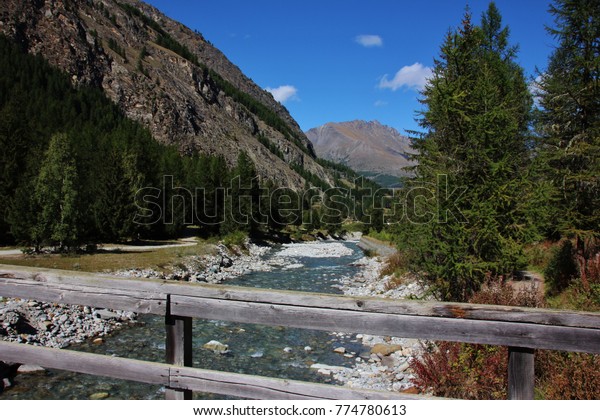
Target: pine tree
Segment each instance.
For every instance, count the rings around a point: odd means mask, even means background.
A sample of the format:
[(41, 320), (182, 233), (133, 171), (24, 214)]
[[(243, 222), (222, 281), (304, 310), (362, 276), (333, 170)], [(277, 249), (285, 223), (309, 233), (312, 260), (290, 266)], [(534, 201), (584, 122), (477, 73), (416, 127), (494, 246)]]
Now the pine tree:
[(541, 110), (538, 123), (542, 138), (542, 152), (547, 164), (548, 174), (554, 185), (553, 206), (555, 211), (554, 220), (559, 233), (575, 237), (577, 241), (577, 251), (581, 258), (593, 250), (600, 236), (600, 23), (600, 8), (597, 0), (555, 0), (550, 10), (555, 18), (555, 28), (548, 30), (558, 40), (558, 46), (551, 56), (546, 72), (542, 74), (539, 81)]
[(35, 184), (34, 197), (40, 211), (32, 236), (35, 243), (48, 246), (56, 246), (61, 250), (69, 249), (78, 245), (80, 227), (79, 223), (80, 217), (78, 195), (78, 174), (75, 157), (72, 150), (71, 141), (66, 134), (58, 134), (53, 136)]
[(237, 164), (233, 172), (231, 187), (229, 191), (231, 207), (227, 211), (230, 219), (227, 224), (229, 232), (236, 225), (238, 226), (234, 229), (253, 234), (257, 233), (260, 225), (266, 223), (266, 218), (260, 214), (260, 190), (258, 176), (254, 164), (249, 157), (246, 152), (242, 151), (238, 154)]
[(413, 146), (418, 151), (415, 184), (405, 193), (406, 205), (407, 244), (415, 255), (416, 268), (424, 274), (444, 299), (464, 300), (480, 286), (486, 276), (509, 275), (523, 264), (521, 243), (535, 235), (525, 224), (527, 212), (520, 200), (529, 187), (526, 175), (529, 157), (527, 149), (529, 116), (532, 103), (522, 69), (515, 62), (516, 48), (508, 46), (508, 28), (503, 28), (497, 7), (491, 2), (480, 27), (472, 25), (470, 13), (466, 13), (460, 29), (448, 33), (433, 71), (433, 75), (424, 89), (422, 103), (426, 106), (419, 124), (427, 131), (413, 140)]

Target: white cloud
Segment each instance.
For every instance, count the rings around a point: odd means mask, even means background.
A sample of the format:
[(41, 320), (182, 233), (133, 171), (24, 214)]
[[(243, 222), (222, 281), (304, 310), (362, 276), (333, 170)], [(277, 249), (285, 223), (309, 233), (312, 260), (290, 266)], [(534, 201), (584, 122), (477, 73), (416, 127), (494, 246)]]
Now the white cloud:
[(355, 37), (355, 42), (365, 47), (379, 47), (383, 45), (383, 41), (381, 37), (377, 35), (359, 35)]
[(286, 102), (287, 100), (295, 98), (297, 93), (297, 88), (291, 85), (284, 85), (276, 88), (272, 88), (268, 87), (265, 90), (269, 92), (273, 95), (274, 99), (282, 104)]
[(374, 106), (377, 107), (382, 107), (388, 105), (388, 102), (381, 100), (377, 100), (376, 102), (375, 100)]
[(423, 89), (427, 81), (432, 75), (432, 69), (418, 62), (417, 62), (412, 65), (402, 67), (390, 81), (387, 74), (382, 77), (379, 84), (379, 88), (388, 88), (395, 91), (402, 87), (405, 87), (410, 89), (419, 90)]

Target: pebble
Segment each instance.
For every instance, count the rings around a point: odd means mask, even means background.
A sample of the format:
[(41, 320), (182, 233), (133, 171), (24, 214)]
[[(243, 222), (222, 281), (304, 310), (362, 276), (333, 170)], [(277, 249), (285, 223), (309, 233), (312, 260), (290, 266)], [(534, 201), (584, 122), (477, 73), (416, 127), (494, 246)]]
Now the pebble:
[(290, 353), (294, 350), (290, 347), (286, 347), (282, 350), (286, 353)]
[(229, 351), (229, 346), (220, 342), (215, 340), (211, 340), (203, 345), (202, 347), (206, 349), (211, 350), (216, 353), (220, 353), (223, 354)]
[(338, 347), (333, 350), (334, 353), (342, 354), (346, 353), (346, 351), (345, 347)]
[(22, 365), (17, 369), (17, 373), (22, 374), (27, 374), (42, 373), (46, 371), (43, 367), (35, 365)]
[(107, 392), (100, 392), (92, 394), (89, 397), (90, 400), (102, 400), (106, 399), (111, 395)]
[(305, 346), (304, 349), (305, 352), (311, 352), (313, 350), (312, 347), (308, 346)]

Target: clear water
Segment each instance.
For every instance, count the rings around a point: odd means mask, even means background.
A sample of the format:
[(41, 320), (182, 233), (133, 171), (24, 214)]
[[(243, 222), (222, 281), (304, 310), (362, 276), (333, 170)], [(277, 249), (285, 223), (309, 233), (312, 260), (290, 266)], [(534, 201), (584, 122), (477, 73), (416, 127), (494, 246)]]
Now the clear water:
[[(332, 352), (334, 348), (342, 346), (359, 354), (365, 350), (352, 336), (338, 337), (326, 332), (278, 327), (272, 327), (207, 320), (194, 320), (194, 367), (316, 382), (331, 382), (329, 378), (319, 374), (308, 367), (315, 362), (339, 366), (350, 366), (353, 360)], [(165, 396), (161, 387), (120, 380), (53, 370), (49, 370), (40, 375), (18, 375), (16, 386), (0, 395), (0, 399), (87, 399), (95, 393), (108, 393), (110, 399), (161, 399)], [(341, 293), (334, 286), (340, 277), (354, 275), (359, 268), (350, 264), (364, 255), (354, 242), (344, 242), (346, 246), (352, 249), (352, 255), (340, 257), (316, 258), (303, 257), (295, 259), (302, 267), (287, 270), (283, 268), (268, 272), (255, 272), (227, 282), (227, 284), (251, 287), (319, 292), (324, 293)], [(141, 316), (142, 324), (120, 330), (109, 337), (100, 346), (89, 343), (70, 347), (74, 350), (152, 361), (163, 362), (165, 351), (164, 343), (165, 337), (164, 318), (155, 316)], [(229, 345), (230, 354), (222, 355), (203, 349), (202, 345), (212, 339)], [(216, 395), (195, 394), (194, 398), (224, 398)], [(287, 353), (282, 350), (286, 347), (292, 348), (292, 352)], [(313, 351), (305, 352), (304, 346), (310, 346)]]

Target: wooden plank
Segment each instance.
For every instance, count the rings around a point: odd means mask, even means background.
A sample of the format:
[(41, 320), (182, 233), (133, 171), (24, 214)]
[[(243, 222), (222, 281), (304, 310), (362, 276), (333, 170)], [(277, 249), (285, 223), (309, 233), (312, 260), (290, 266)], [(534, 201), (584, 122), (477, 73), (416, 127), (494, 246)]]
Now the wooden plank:
[(600, 313), (554, 310), (535, 308), (513, 307), (494, 305), (478, 305), (470, 304), (381, 298), (373, 297), (358, 297), (280, 290), (262, 289), (221, 285), (213, 285), (165, 282), (163, 291), (168, 294), (237, 301), (315, 307), (333, 309), (342, 309), (363, 312), (382, 313), (462, 319), (484, 320), (527, 323), (600, 329)]
[[(174, 365), (191, 367), (193, 362), (192, 359), (192, 318), (167, 315), (166, 320), (166, 363)], [(188, 390), (179, 389), (175, 386), (171, 385), (165, 390), (165, 398), (168, 400), (192, 400), (192, 391)]]
[(120, 379), (159, 385), (169, 385), (169, 365), (123, 358), (67, 350), (57, 349), (0, 341), (0, 360), (8, 362), (39, 365), (45, 368), (62, 370), (93, 375), (104, 376)]
[(508, 398), (512, 400), (534, 400), (535, 375), (534, 370), (534, 349), (515, 347), (509, 347), (509, 353), (508, 376)]
[(171, 384), (183, 388), (195, 390), (193, 391), (235, 396), (239, 398), (292, 400), (309, 399), (367, 400), (411, 400), (438, 399), (433, 397), (418, 395), (368, 390), (354, 389), (344, 387), (265, 377), (199, 369), (185, 368), (179, 368), (173, 367), (171, 371)]
[(0, 266), (0, 296), (39, 300), (40, 301), (108, 308), (116, 310), (125, 310), (139, 313), (166, 314), (166, 295), (159, 290), (163, 282), (154, 281), (134, 280), (105, 276), (98, 274), (21, 267), (5, 266)]
[[(167, 294), (258, 303), (264, 303), (350, 310), (360, 312), (397, 314), (446, 318), (513, 322), (600, 329), (600, 313), (576, 312), (530, 308), (524, 308), (489, 305), (479, 305), (425, 301), (386, 299), (371, 297), (352, 297), (292, 291), (273, 290), (217, 285), (196, 284), (150, 279), (133, 279), (89, 273), (0, 265), (0, 296), (9, 296), (40, 299), (45, 297), (67, 303), (88, 304), (76, 301), (79, 297), (69, 295), (80, 290), (91, 293), (89, 299), (93, 299), (96, 290), (97, 302), (89, 306), (103, 306), (105, 302), (104, 292), (113, 294), (120, 309), (133, 310), (137, 312), (165, 315), (165, 302)], [(55, 293), (42, 287), (33, 287), (46, 284), (48, 289), (53, 289), (55, 285), (66, 289), (65, 296), (61, 295), (60, 290)], [(84, 289), (88, 286), (95, 290)]]
[(363, 313), (355, 311), (298, 306), (243, 302), (180, 296), (171, 296), (171, 312), (176, 315), (227, 321), (341, 332), (366, 333), (374, 335), (390, 335), (399, 337), (511, 346), (594, 353), (600, 353), (600, 330), (531, 324), (463, 319), (453, 319), (379, 313)]

